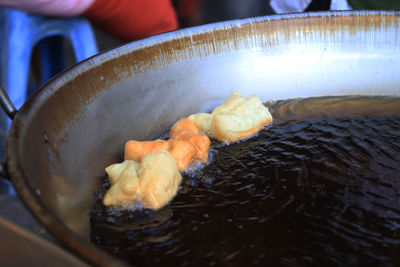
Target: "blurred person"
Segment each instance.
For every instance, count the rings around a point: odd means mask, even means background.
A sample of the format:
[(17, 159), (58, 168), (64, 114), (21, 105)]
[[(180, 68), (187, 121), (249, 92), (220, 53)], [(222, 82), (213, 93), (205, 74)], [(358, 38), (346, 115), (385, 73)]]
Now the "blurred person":
[(352, 9), (346, 0), (271, 0), (270, 3), (271, 6), (276, 13), (285, 13), (300, 12), (312, 11), (335, 10), (350, 10)]
[(230, 20), (274, 14), (274, 13), (269, 4), (269, 0), (190, 0), (174, 0), (178, 11), (181, 26), (185, 27)]
[(366, 10), (370, 9), (375, 10), (400, 10), (400, 0), (337, 0), (270, 0), (270, 4), (273, 9), (276, 13), (286, 13), (297, 12), (312, 11), (335, 10), (350, 10), (354, 9), (361, 10)]
[(202, 12), (203, 8), (203, 4), (204, 0), (175, 0), (174, 2), (176, 7), (179, 18), (180, 26), (183, 27), (197, 26), (198, 25), (204, 24), (204, 20)]
[(156, 34), (177, 29), (178, 23), (175, 11), (170, 0), (0, 0), (0, 6), (18, 9), (25, 12), (48, 16), (65, 17), (82, 16), (87, 18), (96, 26), (100, 29), (121, 40), (128, 41), (139, 39)]

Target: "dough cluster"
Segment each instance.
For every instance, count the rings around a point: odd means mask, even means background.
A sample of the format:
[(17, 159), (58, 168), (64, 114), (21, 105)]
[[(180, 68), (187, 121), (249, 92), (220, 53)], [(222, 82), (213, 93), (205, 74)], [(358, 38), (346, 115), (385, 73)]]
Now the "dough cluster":
[(161, 150), (144, 156), (140, 163), (130, 160), (125, 160), (123, 163), (113, 164), (106, 168), (109, 179), (112, 185), (103, 198), (103, 204), (107, 206), (123, 205), (134, 206), (142, 205), (147, 208), (156, 210), (167, 204), (176, 194), (182, 178), (172, 155), (167, 150)]
[(202, 132), (215, 138), (220, 141), (230, 143), (250, 137), (258, 132), (265, 125), (272, 122), (272, 117), (267, 107), (264, 106), (260, 99), (256, 96), (252, 96), (246, 99), (239, 92), (235, 92), (222, 104), (216, 108), (214, 110), (211, 114), (207, 113), (200, 113), (189, 116), (189, 119), (193, 121)]
[(194, 114), (187, 118), (182, 118), (171, 127), (169, 140), (140, 141), (130, 140), (125, 145), (124, 162), (107, 167), (106, 171), (112, 185), (103, 199), (103, 204), (107, 206), (143, 206), (150, 209), (159, 209), (168, 203), (176, 194), (182, 179), (179, 171), (183, 171), (196, 162), (205, 162), (208, 158), (208, 150), (210, 146), (209, 135), (221, 141), (230, 143), (247, 138), (255, 134), (265, 125), (272, 122), (272, 116), (258, 97), (254, 96), (245, 99), (240, 93), (236, 92), (210, 114), (206, 113)]
[(208, 157), (207, 151), (210, 145), (210, 139), (205, 135), (201, 135), (195, 123), (187, 118), (182, 118), (171, 127), (170, 140), (140, 141), (130, 140), (125, 145), (124, 163), (114, 164), (106, 168), (107, 173), (112, 186), (107, 192), (103, 199), (103, 204), (107, 206), (138, 206), (142, 205), (146, 208), (153, 209), (159, 209), (168, 203), (176, 194), (182, 178), (179, 172), (186, 169), (196, 162), (202, 162), (207, 161)]

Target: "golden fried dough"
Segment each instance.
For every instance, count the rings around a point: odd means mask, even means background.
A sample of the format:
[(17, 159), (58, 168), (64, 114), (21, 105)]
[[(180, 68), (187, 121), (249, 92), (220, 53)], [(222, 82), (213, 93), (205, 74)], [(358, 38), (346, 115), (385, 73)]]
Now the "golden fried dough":
[(144, 156), (137, 172), (140, 178), (141, 184), (141, 202), (145, 207), (153, 209), (159, 209), (170, 201), (176, 194), (182, 179), (174, 159), (168, 151), (164, 150)]
[(267, 107), (266, 108), (257, 96), (253, 96), (246, 99), (237, 91), (222, 104), (216, 108), (214, 110), (211, 114), (203, 113), (190, 115), (189, 118), (195, 122), (197, 126), (202, 132), (206, 132), (211, 136), (221, 141), (230, 143), (233, 142), (250, 137), (256, 133), (265, 125), (272, 122), (272, 117)]
[(172, 126), (170, 133), (170, 139), (168, 140), (142, 141), (128, 141), (125, 145), (125, 153), (124, 160), (130, 160), (141, 161), (142, 157), (148, 154), (164, 149), (169, 151), (175, 160), (179, 170), (185, 170), (195, 162), (195, 161), (204, 162), (209, 158), (207, 152), (210, 145), (210, 139), (205, 135), (200, 135), (198, 128), (194, 122), (187, 118), (182, 118)]
[(107, 206), (113, 206), (134, 205), (132, 206), (142, 205), (146, 208), (153, 209), (159, 209), (168, 203), (175, 195), (181, 182), (182, 178), (177, 167), (174, 158), (167, 150), (162, 150), (143, 156), (141, 163), (138, 163), (132, 160), (127, 160), (119, 164), (114, 164), (106, 168), (106, 172), (108, 173), (112, 186), (107, 192), (103, 199), (103, 204)]

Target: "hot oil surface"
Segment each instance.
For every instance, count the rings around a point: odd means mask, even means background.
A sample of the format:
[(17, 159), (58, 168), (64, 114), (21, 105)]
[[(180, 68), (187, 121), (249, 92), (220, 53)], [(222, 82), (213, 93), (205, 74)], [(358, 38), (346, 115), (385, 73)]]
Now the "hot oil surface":
[(130, 211), (120, 212), (108, 210), (102, 206), (100, 199), (96, 200), (91, 216), (91, 238), (94, 243), (125, 260), (140, 266), (149, 266), (157, 264), (199, 266), (215, 265), (278, 264), (285, 265), (324, 264), (352, 265), (386, 263), (396, 265), (400, 263), (400, 99), (380, 97), (329, 97), (267, 103), (275, 120), (273, 126), (263, 130), (256, 136), (248, 140), (226, 146), (214, 143), (210, 165), (191, 175), (185, 175), (180, 191), (171, 204), (158, 211)]

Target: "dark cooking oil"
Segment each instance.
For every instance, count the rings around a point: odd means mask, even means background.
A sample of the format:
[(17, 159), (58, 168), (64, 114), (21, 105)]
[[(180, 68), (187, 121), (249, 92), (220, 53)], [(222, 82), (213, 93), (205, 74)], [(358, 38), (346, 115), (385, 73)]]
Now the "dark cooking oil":
[(258, 135), (247, 140), (229, 145), (223, 145), (213, 141), (210, 164), (197, 172), (185, 175), (179, 193), (170, 204), (158, 211), (118, 211), (105, 208), (101, 203), (101, 199), (97, 199), (91, 212), (91, 240), (98, 246), (124, 260), (138, 266), (194, 266), (303, 265), (377, 265), (392, 266), (400, 264), (400, 98), (390, 97), (322, 97), (266, 103), (275, 119), (273, 125), (262, 130)]

